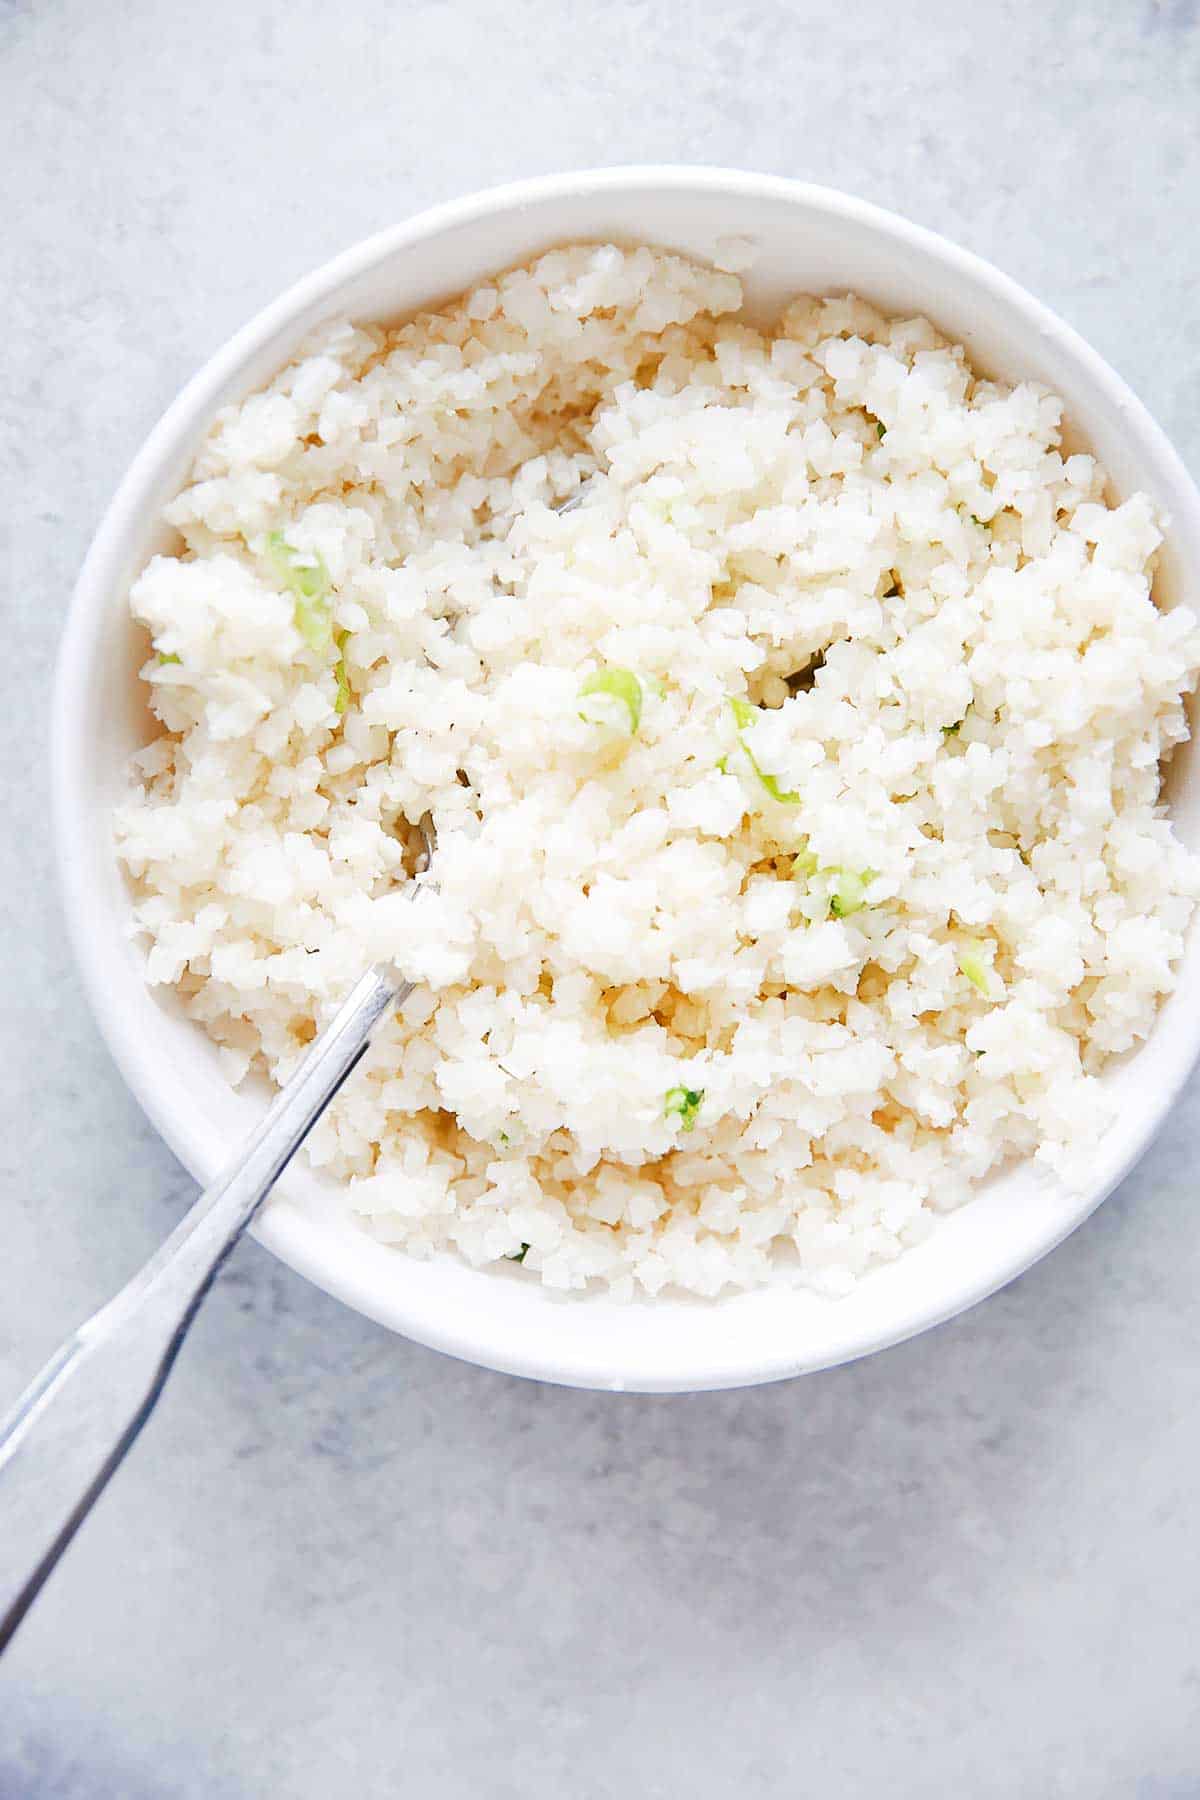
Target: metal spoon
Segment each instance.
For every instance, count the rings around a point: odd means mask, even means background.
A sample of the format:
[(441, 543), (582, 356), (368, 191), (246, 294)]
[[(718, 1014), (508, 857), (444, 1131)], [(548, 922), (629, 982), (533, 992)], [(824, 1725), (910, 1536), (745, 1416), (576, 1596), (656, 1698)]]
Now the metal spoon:
[[(226, 1257), (319, 1117), (364, 1054), (381, 1019), (414, 991), (386, 965), (377, 965), (361, 978), (233, 1162), (202, 1195), (158, 1251), (119, 1293), (60, 1347), (0, 1424), (0, 1652), (6, 1646), (62, 1553), (149, 1417), (198, 1308)], [(421, 821), (422, 867), (427, 871), (434, 844), (432, 825)]]

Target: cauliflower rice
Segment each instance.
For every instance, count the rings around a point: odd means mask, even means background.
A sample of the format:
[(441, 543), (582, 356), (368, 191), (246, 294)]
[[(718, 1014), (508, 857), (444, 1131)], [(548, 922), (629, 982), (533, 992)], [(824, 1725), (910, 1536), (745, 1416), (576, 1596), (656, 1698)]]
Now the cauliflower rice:
[[(1031, 1153), (1063, 1182), (1079, 1182), (1108, 1117), (1098, 1070), (1147, 1035), (1172, 978), (1200, 882), (1160, 803), (1160, 758), (1188, 734), (1181, 697), (1196, 679), (1200, 637), (1188, 610), (1157, 611), (1149, 589), (1160, 525), (1143, 495), (1110, 506), (1094, 459), (1060, 452), (1060, 402), (1036, 386), (989, 383), (923, 319), (888, 320), (855, 298), (797, 299), (771, 336), (739, 324), (739, 279), (654, 250), (580, 246), (552, 252), (399, 329), (329, 327), (263, 392), (221, 412), (169, 517), (184, 547), (150, 562), (130, 597), (155, 646), (143, 673), (163, 733), (137, 757), (135, 790), (116, 821), (151, 983), (171, 985), (218, 1045), (231, 1083), (258, 1067), (282, 1083), (365, 966), (386, 959), (420, 986), (309, 1140), (310, 1160), (337, 1180), (368, 1233), (418, 1255), (453, 1246), (475, 1266), (514, 1257), (552, 1289), (607, 1283), (621, 1297), (672, 1286), (705, 1295), (784, 1278), (839, 1293), (873, 1263), (896, 1257), (1003, 1160)], [(438, 834), (430, 882), (413, 882), (422, 816)]]

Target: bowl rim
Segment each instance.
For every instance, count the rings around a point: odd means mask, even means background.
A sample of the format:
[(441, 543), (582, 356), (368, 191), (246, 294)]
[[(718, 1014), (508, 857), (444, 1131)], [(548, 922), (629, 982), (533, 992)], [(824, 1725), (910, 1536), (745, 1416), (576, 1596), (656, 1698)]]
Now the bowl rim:
[[(104, 974), (111, 928), (100, 928), (87, 886), (85, 860), (76, 850), (85, 805), (86, 746), (73, 730), (95, 648), (104, 632), (103, 601), (117, 577), (124, 542), (141, 515), (142, 492), (184, 429), (191, 431), (248, 361), (299, 316), (378, 263), (438, 233), (542, 202), (611, 192), (672, 191), (779, 200), (860, 224), (938, 264), (999, 302), (1040, 338), (1056, 340), (1092, 384), (1135, 425), (1177, 507), (1186, 508), (1200, 530), (1200, 496), (1171, 442), (1124, 380), (1078, 332), (1013, 279), (976, 254), (890, 210), (832, 188), (768, 174), (705, 165), (635, 164), (550, 174), (486, 188), (427, 209), (360, 240), (291, 284), (221, 345), (177, 393), (134, 456), (99, 522), (74, 588), (59, 641), (50, 714), (51, 805), (59, 893), (74, 959), (99, 1030), (127, 1085), (174, 1152), (202, 1181), (214, 1178), (219, 1157), (165, 1102), (120, 997)], [(850, 1342), (834, 1333), (825, 1353), (781, 1353), (765, 1358), (716, 1352), (702, 1368), (623, 1369), (611, 1355), (603, 1366), (554, 1334), (536, 1355), (504, 1345), (483, 1314), (448, 1319), (429, 1310), (418, 1318), (358, 1265), (331, 1270), (321, 1258), (317, 1238), (300, 1215), (267, 1207), (249, 1228), (256, 1239), (314, 1284), (380, 1323), (424, 1345), (499, 1371), (568, 1385), (652, 1392), (707, 1390), (783, 1379), (885, 1349), (963, 1312), (1032, 1266), (1082, 1223), (1127, 1174), (1167, 1115), (1200, 1052), (1200, 1012), (1197, 1008), (1166, 1079), (1147, 1098), (1129, 1151), (1065, 1211), (1047, 1212), (1044, 1230), (978, 1275), (942, 1288), (935, 1304), (916, 1305), (876, 1331), (860, 1330)]]

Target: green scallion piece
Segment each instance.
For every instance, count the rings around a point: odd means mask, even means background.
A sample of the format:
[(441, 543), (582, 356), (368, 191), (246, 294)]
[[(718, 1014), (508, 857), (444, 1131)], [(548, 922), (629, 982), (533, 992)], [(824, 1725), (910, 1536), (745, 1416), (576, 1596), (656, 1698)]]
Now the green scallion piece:
[(799, 793), (781, 790), (777, 778), (764, 772), (742, 737), (742, 733), (756, 722), (760, 709), (737, 697), (729, 697), (729, 704), (742, 747), (758, 780), (770, 797), (780, 804), (799, 804)]
[(704, 1097), (704, 1090), (691, 1090), (681, 1086), (667, 1090), (664, 1101), (664, 1116), (668, 1118), (677, 1116), (680, 1120), (681, 1130), (690, 1132), (694, 1128)]
[(973, 941), (960, 951), (957, 959), (959, 970), (985, 999), (992, 999), (991, 987), (988, 967), (981, 954), (984, 945), (977, 941)]
[(519, 1264), (523, 1263), (526, 1255), (531, 1246), (527, 1243), (522, 1243), (519, 1252), (505, 1256), (505, 1260), (509, 1260)]
[(345, 645), (350, 634), (346, 629), (334, 631), (333, 638), (339, 653), (334, 668), (336, 686), (335, 711), (338, 715), (345, 715), (350, 701), (351, 692), (345, 658)]
[(808, 880), (817, 872), (819, 865), (817, 856), (809, 847), (809, 840), (806, 836), (800, 839), (800, 846), (793, 857), (792, 876), (796, 879)]
[[(579, 690), (579, 698), (584, 699), (594, 695), (602, 695), (617, 700), (625, 707), (629, 722), (628, 731), (632, 737), (639, 729), (643, 700), (642, 687), (636, 675), (628, 669), (615, 667), (598, 669), (584, 679)], [(600, 722), (589, 713), (581, 711), (580, 716), (590, 723)]]
[(328, 569), (320, 555), (296, 550), (288, 544), (282, 532), (274, 531), (267, 538), (267, 559), (274, 573), (293, 598), (295, 624), (309, 648), (318, 653), (328, 650), (333, 638), (331, 599), (332, 585)]
[(177, 653), (163, 653), (159, 652), (157, 655), (158, 666), (177, 665), (181, 665), (182, 658)]
[(860, 910), (866, 904), (864, 892), (879, 872), (868, 867), (859, 872), (841, 868), (829, 870), (835, 878), (830, 894), (829, 909), (832, 916), (840, 918), (848, 917)]

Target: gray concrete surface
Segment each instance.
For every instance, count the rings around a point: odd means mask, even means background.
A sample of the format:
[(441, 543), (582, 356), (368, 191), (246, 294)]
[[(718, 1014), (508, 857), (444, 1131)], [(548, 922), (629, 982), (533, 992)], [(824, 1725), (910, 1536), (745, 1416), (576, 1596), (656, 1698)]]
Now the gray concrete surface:
[[(653, 1400), (552, 1391), (456, 1364), (386, 1336), (245, 1245), (211, 1296), (159, 1416), (0, 1669), (0, 1795), (5, 1800), (536, 1800), (743, 1796), (1181, 1798), (1200, 1794), (1200, 1170), (1200, 1087), (1194, 1084), (1149, 1157), (1096, 1219), (1040, 1268), (959, 1322), (865, 1364), (763, 1391)], [(648, 160), (719, 161), (814, 178), (886, 203), (990, 256), (1062, 311), (1121, 369), (1200, 468), (1196, 199), (1200, 170), (1200, 15), (1195, 0), (980, 0), (800, 0), (525, 0), (204, 0), (0, 0), (0, 604), (2, 612), (0, 975), (0, 1392), (13, 1393), (55, 1342), (149, 1252), (184, 1203), (190, 1185), (125, 1092), (84, 1009), (56, 907), (46, 817), (44, 700), (71, 577), (119, 472), (181, 379), (282, 284), (353, 239), (424, 204), (496, 180), (561, 167)]]

